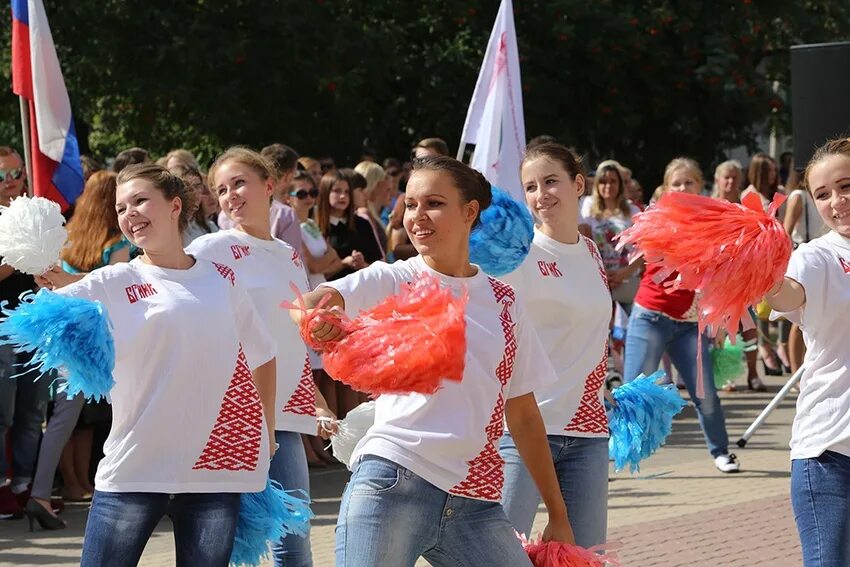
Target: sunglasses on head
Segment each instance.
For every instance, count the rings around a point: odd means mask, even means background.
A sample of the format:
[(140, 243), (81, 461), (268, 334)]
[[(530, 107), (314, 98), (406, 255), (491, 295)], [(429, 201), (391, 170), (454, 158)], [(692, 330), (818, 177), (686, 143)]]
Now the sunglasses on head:
[(15, 180), (19, 180), (23, 175), (23, 168), (17, 168), (16, 169), (6, 170), (0, 170), (0, 182)]
[(293, 196), (301, 200), (307, 199), (308, 196), (314, 199), (318, 197), (319, 193), (318, 189), (312, 189), (308, 191), (303, 189), (301, 190), (289, 192), (290, 196)]

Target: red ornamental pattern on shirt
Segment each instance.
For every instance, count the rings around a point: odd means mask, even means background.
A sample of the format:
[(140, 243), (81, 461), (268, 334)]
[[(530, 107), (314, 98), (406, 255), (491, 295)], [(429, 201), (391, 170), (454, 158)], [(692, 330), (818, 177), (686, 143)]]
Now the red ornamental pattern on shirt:
[(303, 264), (301, 258), (299, 254), (296, 250), (293, 250), (293, 251), (291, 259), (294, 264), (299, 268), (303, 268)]
[(306, 356), (300, 381), (296, 389), (284, 407), (282, 411), (300, 415), (316, 416), (315, 401), (315, 385), (312, 374), (312, 370), (308, 356)]
[(222, 277), (230, 282), (232, 286), (235, 286), (235, 274), (231, 268), (225, 265), (214, 262), (212, 263), (218, 272)]
[(203, 469), (207, 470), (252, 471), (256, 469), (262, 440), (263, 416), (260, 398), (253, 381), (253, 377), (240, 343), (235, 370), (222, 402), (219, 414), (205, 447), (194, 465), (193, 470)]
[[(599, 397), (599, 392), (604, 382), (607, 378), (608, 368), (608, 343), (606, 338), (600, 362), (586, 378), (583, 393), (579, 403), (579, 407), (571, 420), (564, 429), (565, 431), (592, 434), (602, 434), (608, 432), (607, 416)], [(609, 285), (601, 256), (594, 242), (588, 238), (583, 237), (589, 252), (596, 262), (600, 275), (606, 287)]]
[(599, 397), (600, 390), (607, 377), (608, 369), (608, 344), (606, 340), (603, 346), (603, 352), (601, 360), (594, 370), (587, 376), (582, 396), (577, 410), (569, 424), (565, 427), (565, 431), (592, 434), (599, 434), (608, 433), (608, 425), (607, 416)]
[(503, 460), (499, 454), (496, 446), (504, 431), (505, 389), (512, 375), (517, 346), (514, 329), (515, 325), (512, 319), (510, 309), (516, 301), (513, 288), (493, 278), (488, 278), (496, 300), (501, 306), (500, 320), (505, 340), (503, 356), (496, 370), (496, 375), (502, 385), (488, 424), (485, 429), (487, 441), (484, 448), (475, 459), (469, 462), (469, 469), (466, 478), (451, 489), (450, 493), (465, 497), (495, 501), (500, 500), (504, 481)]
[(601, 277), (606, 287), (609, 287), (607, 275), (602, 258), (596, 245), (592, 240), (586, 237), (582, 236), (583, 239), (591, 255), (596, 262)]

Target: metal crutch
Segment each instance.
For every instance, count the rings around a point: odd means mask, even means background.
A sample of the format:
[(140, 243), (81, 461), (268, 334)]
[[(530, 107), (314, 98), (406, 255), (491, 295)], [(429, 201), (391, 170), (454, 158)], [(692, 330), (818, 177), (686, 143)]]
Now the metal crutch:
[(804, 369), (802, 366), (801, 368), (797, 370), (776, 395), (762, 411), (753, 423), (749, 427), (737, 442), (737, 446), (744, 448), (750, 438), (763, 423), (772, 412), (782, 401), (786, 397), (790, 391), (801, 379)]

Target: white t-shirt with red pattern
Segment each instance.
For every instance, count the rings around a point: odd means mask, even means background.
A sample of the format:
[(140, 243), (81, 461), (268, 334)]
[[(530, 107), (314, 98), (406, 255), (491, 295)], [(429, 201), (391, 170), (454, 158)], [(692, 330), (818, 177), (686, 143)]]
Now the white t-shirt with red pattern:
[(848, 314), (850, 310), (850, 239), (830, 230), (826, 235), (800, 245), (792, 254), (785, 275), (801, 284), (805, 291), (806, 302), (803, 307), (788, 313), (772, 312), (772, 318), (784, 317), (800, 326), (807, 349), (805, 356), (790, 444), (792, 459), (816, 458), (828, 450), (850, 457), (850, 349), (848, 345)]
[(376, 400), (375, 423), (353, 451), (351, 462), (366, 454), (381, 456), (407, 468), (438, 488), (454, 495), (495, 502), (500, 501), (504, 481), (503, 463), (496, 447), (503, 432), (505, 401), (537, 390), (554, 381), (555, 373), (514, 289), (479, 270), (476, 276), (461, 278), (449, 277), (431, 270), (420, 256), (391, 264), (376, 262), (367, 268), (338, 280), (321, 285), (336, 288), (345, 300), (345, 312), (352, 317), (400, 291), (402, 283), (414, 281), (418, 274), (427, 273), (438, 276), (443, 285), (459, 294), (465, 286), (470, 294), (465, 314), (467, 348), (463, 378), (460, 382), (448, 381), (435, 394), (382, 395)]
[(250, 371), (275, 357), (275, 346), (247, 295), (228, 266), (200, 260), (186, 270), (158, 268), (137, 259), (93, 271), (80, 281), (58, 290), (59, 294), (101, 301), (112, 321), (116, 355), (114, 375), (115, 384), (110, 393), (113, 412), (112, 426), (95, 479), (97, 491), (111, 492), (200, 493), (223, 492), (258, 492), (265, 487), (269, 463), (268, 435), (259, 394)]
[(537, 392), (536, 396), (548, 435), (564, 435), (578, 437), (608, 437), (608, 424), (603, 402), (604, 386), (607, 375), (609, 325), (612, 314), (612, 302), (601, 257), (594, 242), (582, 236), (576, 244), (561, 243), (536, 230), (528, 257), (519, 268), (503, 278), (523, 295), (530, 319), (553, 365), (558, 378), (557, 382)]
[(283, 300), (296, 304), (296, 295), (289, 284), (294, 283), (301, 294), (309, 291), (306, 273), (299, 253), (279, 239), (265, 240), (253, 237), (235, 228), (199, 237), (186, 248), (187, 252), (199, 258), (227, 264), (235, 271), (241, 285), (246, 288), (262, 320), (276, 342), (277, 348), (276, 430), (316, 434), (315, 386), (306, 347), (288, 311), (280, 306)]

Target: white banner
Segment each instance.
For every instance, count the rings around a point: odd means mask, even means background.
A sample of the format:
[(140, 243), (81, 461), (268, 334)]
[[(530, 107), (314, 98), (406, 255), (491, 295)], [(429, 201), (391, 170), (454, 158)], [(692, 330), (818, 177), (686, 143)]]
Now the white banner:
[(502, 0), (490, 38), (469, 108), (459, 146), (458, 159), (462, 158), (465, 144), (475, 144), (475, 149), (470, 165), (485, 175), (490, 183), (504, 190), (520, 202), (525, 203), (518, 169), (525, 149), (525, 134), (519, 59), (511, 0)]

